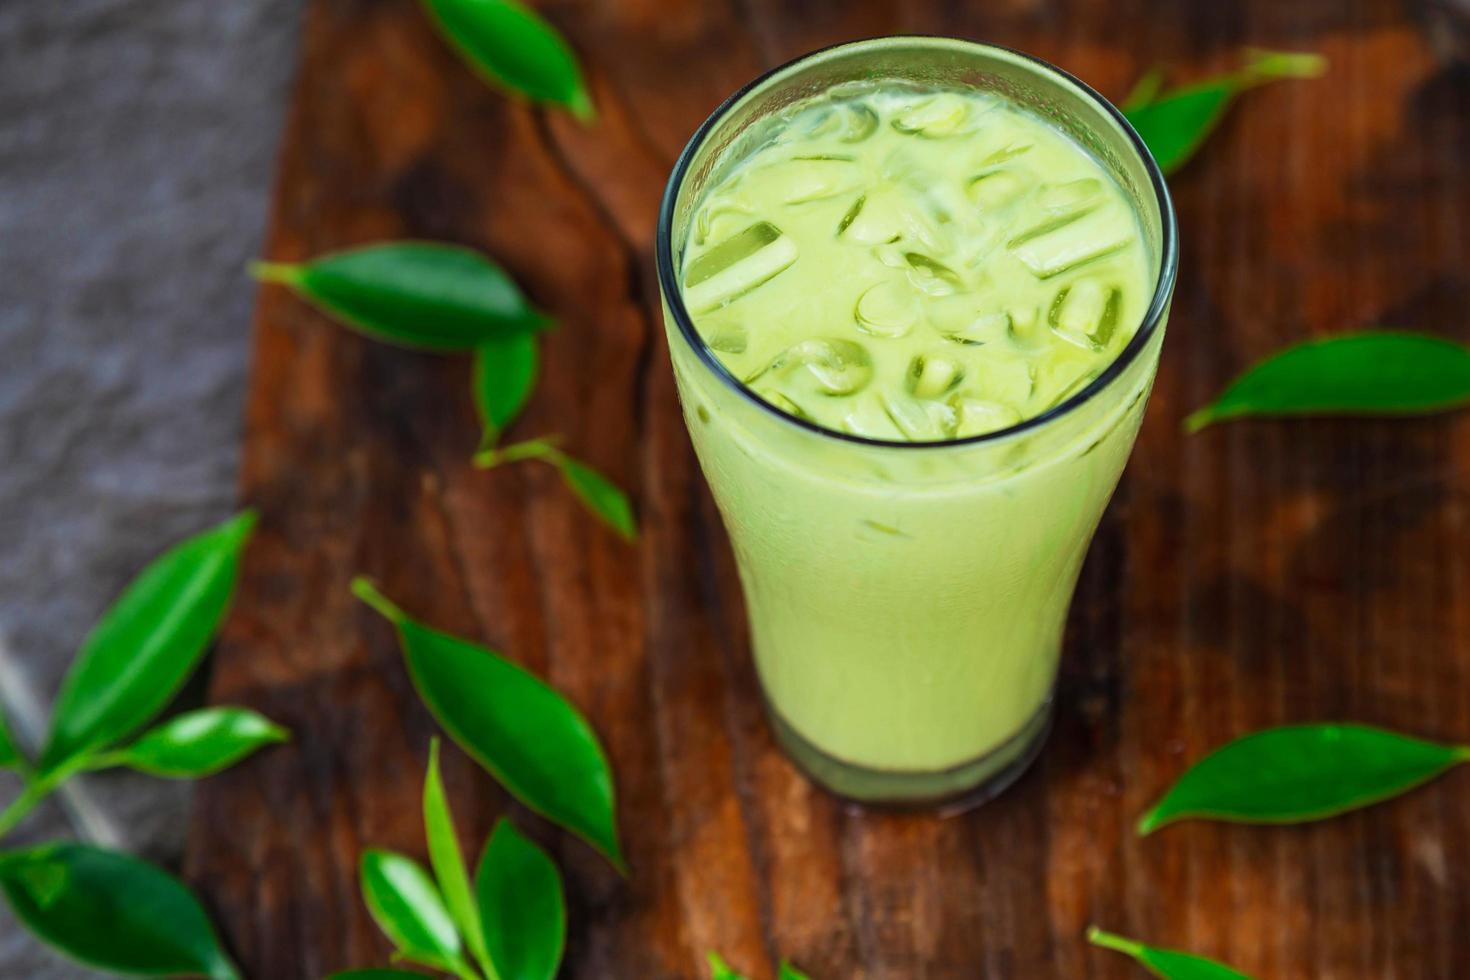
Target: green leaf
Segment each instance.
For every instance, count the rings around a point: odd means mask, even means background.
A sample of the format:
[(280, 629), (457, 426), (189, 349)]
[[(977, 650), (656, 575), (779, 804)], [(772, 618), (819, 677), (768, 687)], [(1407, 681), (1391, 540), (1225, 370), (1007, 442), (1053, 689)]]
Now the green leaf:
[(531, 306), (512, 279), (495, 263), (472, 249), (429, 242), (387, 242), (322, 256), (304, 264), (256, 263), (250, 269), (260, 281), (284, 284), (319, 308), (373, 338), (409, 347), (433, 350), (469, 350), (510, 335), (543, 329), (549, 321)]
[(797, 969), (787, 961), (781, 961), (778, 980), (811, 980), (808, 976)]
[(220, 707), (202, 709), (182, 714), (146, 732), (131, 745), (99, 758), (104, 764), (125, 766), (158, 776), (176, 778), (198, 778), (221, 771), (261, 748), (289, 740), (289, 732), (256, 712), (239, 707)]
[(619, 488), (595, 470), (583, 463), (558, 453), (555, 460), (565, 482), (587, 508), (626, 541), (633, 542), (638, 538), (638, 529), (628, 498)]
[(0, 770), (9, 768), (22, 769), (26, 766), (26, 761), (17, 744), (10, 730), (3, 708), (3, 704), (0, 704)]
[(0, 866), (0, 886), (19, 920), (40, 939), (83, 964), (112, 972), (147, 977), (202, 975), (218, 980), (239, 980), (237, 971), (224, 952), (203, 908), (184, 885), (157, 867), (122, 853), (70, 843), (48, 845), (24, 852), (12, 852)]
[(1130, 956), (1161, 980), (1252, 980), (1247, 975), (1215, 961), (1199, 956), (1176, 951), (1156, 948), (1092, 927), (1088, 932), (1088, 940), (1095, 945)]
[(708, 952), (707, 959), (711, 974), (711, 980), (747, 980), (744, 976), (733, 970), (717, 952)]
[(596, 116), (575, 56), (563, 37), (534, 11), (513, 0), (424, 0), (424, 5), (442, 34), (470, 65), (487, 80), (538, 102), (562, 105), (581, 121), (588, 122)]
[(518, 665), (488, 649), (417, 624), (362, 577), (351, 585), (355, 594), (395, 625), (412, 679), (426, 705), (453, 739), (526, 806), (584, 838), (621, 870), (626, 870), (617, 839), (612, 771), (597, 736), (583, 715), (555, 690)]
[(428, 965), (446, 969), (460, 961), (460, 937), (438, 889), (426, 871), (418, 863), (407, 857), (390, 851), (371, 849), (363, 853), (360, 864), (360, 882), (365, 902), (374, 920), (404, 956)]
[(1173, 173), (1185, 164), (1219, 123), (1230, 104), (1239, 93), (1251, 87), (1274, 79), (1318, 77), (1326, 71), (1326, 60), (1319, 55), (1247, 50), (1245, 65), (1236, 72), (1159, 94), (1157, 84), (1146, 74), (1125, 103), (1124, 113), (1147, 145), (1165, 174)]
[(128, 735), (147, 722), (170, 701), (197, 666), (226, 612), (236, 578), (240, 556), (256, 520), (253, 513), (247, 512), (178, 545), (151, 564), (138, 576), (90, 633), (63, 686), (54, 713), (51, 732), (38, 766), (43, 774), (55, 772), (66, 763)]
[(1470, 402), (1470, 348), (1446, 339), (1404, 332), (1362, 332), (1315, 340), (1290, 347), (1258, 363), (1233, 382), (1214, 403), (1191, 414), (1185, 422), (1186, 430), (1194, 433), (1215, 422), (1247, 416), (1351, 415), (1362, 416), (1397, 416), (1427, 414), (1455, 408)]
[(395, 969), (375, 968), (342, 971), (331, 975), (327, 980), (422, 980), (426, 975), (418, 972)]
[(566, 911), (561, 879), (555, 865), (543, 851), (524, 836), (506, 819), (499, 820), (487, 843), (479, 865), (476, 880), (480, 916), (491, 959), (500, 980), (554, 980), (564, 952), (566, 929)]
[(430, 760), (423, 793), (423, 811), (430, 861), (448, 910), (471, 953), (483, 964), (488, 958), (480, 918), (473, 890), (454, 826), (452, 814), (442, 781), (439, 763), (439, 738), (431, 740)]
[(1154, 67), (1141, 76), (1129, 93), (1119, 105), (1120, 109), (1126, 113), (1131, 112), (1151, 103), (1162, 89), (1165, 78), (1162, 68)]
[(533, 334), (521, 333), (484, 344), (476, 351), (474, 364), (473, 393), (483, 430), (480, 452), (493, 449), (502, 434), (521, 413), (535, 386), (538, 367), (538, 340)]
[(1137, 826), (1141, 836), (1180, 819), (1200, 818), (1249, 823), (1297, 823), (1325, 818), (1396, 796), (1470, 759), (1470, 748), (1437, 744), (1366, 726), (1345, 724), (1307, 724), (1274, 728), (1247, 735), (1213, 752), (1187, 771)]

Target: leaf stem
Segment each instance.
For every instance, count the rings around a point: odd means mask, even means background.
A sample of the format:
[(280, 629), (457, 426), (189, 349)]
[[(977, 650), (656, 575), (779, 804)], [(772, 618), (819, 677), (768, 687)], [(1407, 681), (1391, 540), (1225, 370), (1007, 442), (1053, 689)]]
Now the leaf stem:
[(473, 462), (476, 467), (484, 469), (492, 468), (504, 463), (510, 463), (528, 459), (543, 459), (558, 466), (565, 457), (557, 447), (562, 438), (559, 434), (531, 439), (498, 448), (492, 446), (477, 452), (473, 458)]
[(1105, 931), (1096, 926), (1090, 926), (1087, 933), (1087, 939), (1091, 944), (1125, 954), (1136, 959), (1144, 952), (1144, 947), (1141, 943)]
[(409, 619), (408, 615), (380, 591), (372, 580), (365, 576), (356, 576), (351, 580), (350, 589), (355, 596), (392, 623), (398, 625)]
[(18, 797), (0, 813), (0, 838), (4, 837), (25, 819), (37, 804), (41, 802), (50, 791), (41, 780), (28, 782)]

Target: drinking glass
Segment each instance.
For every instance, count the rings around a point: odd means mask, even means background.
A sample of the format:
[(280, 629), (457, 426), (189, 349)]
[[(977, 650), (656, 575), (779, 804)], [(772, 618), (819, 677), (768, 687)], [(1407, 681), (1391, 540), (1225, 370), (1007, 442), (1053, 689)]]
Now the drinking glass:
[[(673, 369), (688, 430), (733, 547), (747, 608), (754, 657), (775, 735), (809, 776), (841, 796), (867, 802), (920, 804), (988, 799), (1013, 781), (1037, 755), (1048, 731), (1065, 619), (1085, 553), (1134, 443), (1158, 362), (1177, 265), (1176, 221), (1163, 177), (1145, 145), (1119, 112), (1088, 86), (1054, 66), (1007, 48), (940, 37), (890, 37), (840, 45), (805, 56), (758, 78), (728, 99), (696, 131), (674, 168), (663, 199), (657, 229), (657, 264)], [(771, 133), (785, 107), (838, 86), (887, 80), (995, 91), (1021, 104), (1084, 145), (1116, 179), (1139, 217), (1154, 275), (1148, 312), (1123, 351), (1092, 381), (1052, 408), (998, 432), (944, 442), (885, 442), (834, 431), (783, 413), (741, 384), (702, 340), (681, 297), (681, 262), (693, 215), (703, 193)]]

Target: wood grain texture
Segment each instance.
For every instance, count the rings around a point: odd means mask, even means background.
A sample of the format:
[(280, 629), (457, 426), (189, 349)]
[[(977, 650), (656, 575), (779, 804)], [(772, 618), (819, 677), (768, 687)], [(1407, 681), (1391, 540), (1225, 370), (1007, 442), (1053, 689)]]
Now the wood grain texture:
[[(1178, 422), (1248, 363), (1295, 339), (1378, 323), (1469, 338), (1470, 68), (1440, 61), (1414, 5), (1392, 2), (904, 2), (559, 0), (541, 5), (583, 54), (601, 117), (593, 128), (520, 106), (478, 83), (433, 34), (412, 0), (313, 0), (306, 13), (303, 62), (281, 162), (267, 255), (285, 261), (373, 239), (413, 235), (466, 243), (494, 254), (562, 325), (546, 344), (544, 380), (517, 434), (555, 433), (635, 495), (645, 535), (629, 548), (585, 515), (546, 466), (475, 472), (467, 363), (377, 346), (333, 325), (275, 288), (260, 293), (242, 493), (264, 516), (214, 668), (213, 695), (254, 706), (296, 730), (296, 742), (206, 783), (198, 796), (188, 867), (252, 977), (293, 980), (387, 959), (356, 892), (356, 855), (369, 844), (423, 854), (418, 794), (433, 724), (411, 690), (389, 629), (347, 594), (348, 579), (362, 572), (429, 624), (492, 644), (557, 684), (587, 712), (607, 742), (617, 773), (630, 879), (515, 806), (458, 751), (446, 752), (445, 774), (467, 847), (476, 850), (498, 815), (510, 812), (552, 851), (566, 874), (572, 924), (565, 977), (629, 980), (699, 977), (711, 948), (759, 979), (784, 954), (821, 980), (936, 978), (1122, 978), (1138, 975), (1126, 961), (1083, 944), (1088, 923), (1226, 959), (1262, 978), (1454, 978), (1470, 965), (1470, 779), (1457, 774), (1402, 800), (1320, 825), (1272, 830), (1187, 823), (1140, 842), (1131, 824), (1192, 758), (1249, 729), (1289, 721), (1347, 718), (1462, 741), (1470, 730), (1470, 421), (1238, 423), (1185, 438)], [(764, 68), (822, 44), (882, 32), (945, 32), (1018, 46), (1064, 66), (1116, 98), (1156, 60), (1189, 77), (1232, 65), (1240, 44), (1319, 50), (1333, 61), (1328, 78), (1253, 91), (1196, 162), (1174, 178), (1185, 256), (1160, 375), (1134, 458), (1091, 552), (1068, 627), (1056, 732), (1038, 766), (996, 803), (952, 819), (849, 809), (808, 785), (774, 747), (759, 708), (733, 563), (680, 420), (660, 322), (651, 254), (656, 200), (681, 144), (717, 101)]]

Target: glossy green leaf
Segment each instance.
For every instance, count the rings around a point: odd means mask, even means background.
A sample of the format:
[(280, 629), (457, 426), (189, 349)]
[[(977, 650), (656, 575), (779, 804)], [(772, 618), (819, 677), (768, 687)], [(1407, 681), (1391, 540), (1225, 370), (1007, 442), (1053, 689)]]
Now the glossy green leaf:
[(367, 906), (374, 920), (403, 956), (425, 964), (446, 969), (460, 959), (461, 940), (441, 894), (430, 876), (418, 863), (407, 857), (393, 852), (372, 849), (363, 853), (360, 864), (360, 886)]
[(178, 545), (151, 564), (133, 582), (89, 634), (61, 690), (52, 719), (52, 729), (38, 766), (43, 773), (53, 772), (75, 758), (126, 737), (157, 714), (177, 692), (197, 666), (225, 614), (236, 579), (240, 556), (255, 522), (255, 514), (247, 512)]
[(780, 966), (778, 980), (811, 980), (808, 976), (797, 969), (787, 961), (783, 961)]
[(1093, 927), (1088, 932), (1088, 940), (1095, 945), (1130, 956), (1161, 980), (1252, 980), (1247, 975), (1215, 961), (1200, 956), (1171, 950), (1155, 948)]
[(1290, 347), (1258, 363), (1233, 382), (1215, 402), (1187, 417), (1185, 429), (1193, 433), (1215, 422), (1249, 416), (1394, 416), (1419, 415), (1448, 410), (1470, 403), (1470, 348), (1446, 339), (1403, 332), (1361, 332), (1312, 341)]
[(329, 976), (326, 980), (422, 980), (427, 975), (417, 972), (397, 969), (369, 968), (338, 972)]
[(174, 778), (197, 778), (219, 772), (265, 746), (289, 741), (289, 732), (256, 712), (239, 707), (220, 707), (202, 709), (182, 714), (146, 732), (130, 745), (98, 759), (105, 764), (125, 766), (158, 776)]
[(238, 980), (239, 975), (221, 947), (214, 930), (200, 904), (184, 885), (161, 869), (125, 854), (77, 844), (55, 844), (9, 855), (0, 866), (0, 887), (17, 917), (33, 934), (63, 953), (87, 965), (120, 974), (151, 977), (204, 975), (215, 980)]
[(303, 298), (343, 322), (375, 338), (408, 347), (435, 350), (469, 350), (510, 335), (543, 329), (550, 321), (533, 308), (507, 273), (481, 253), (458, 246), (412, 241), (381, 243), (327, 255), (302, 264), (256, 263), (251, 270), (260, 281), (285, 284)]
[(1124, 113), (1146, 144), (1165, 174), (1173, 173), (1185, 164), (1219, 123), (1230, 104), (1239, 93), (1251, 87), (1274, 79), (1318, 77), (1326, 71), (1326, 60), (1318, 55), (1253, 50), (1247, 52), (1247, 62), (1238, 72), (1160, 93), (1157, 84), (1147, 74), (1125, 103)]
[(3, 704), (0, 704), (0, 769), (15, 768), (23, 768), (25, 764), (25, 757), (21, 752), (10, 730), (3, 708)]
[(521, 333), (482, 345), (475, 353), (473, 384), (473, 395), (483, 428), (480, 452), (493, 449), (502, 434), (520, 414), (534, 389), (538, 370), (538, 340), (533, 334)]
[(477, 466), (487, 468), (528, 459), (539, 459), (556, 467), (561, 474), (564, 482), (584, 506), (620, 536), (630, 542), (637, 541), (638, 528), (629, 499), (617, 486), (591, 467), (570, 457), (558, 448), (560, 437), (550, 436), (520, 442), (501, 448), (487, 448), (478, 453), (474, 461)]
[(1213, 752), (1187, 771), (1138, 825), (1142, 835), (1180, 819), (1199, 818), (1248, 823), (1296, 823), (1326, 818), (1396, 796), (1470, 759), (1470, 747), (1442, 745), (1367, 726), (1344, 724), (1306, 724), (1274, 728), (1247, 735)]
[(561, 879), (555, 864), (542, 850), (524, 836), (506, 819), (499, 820), (487, 843), (478, 868), (476, 882), (479, 910), (488, 949), (500, 980), (554, 980), (564, 952), (566, 932), (566, 911)]
[(620, 870), (625, 869), (617, 837), (612, 771), (598, 738), (584, 716), (560, 694), (520, 666), (486, 648), (431, 629), (412, 620), (364, 578), (353, 580), (353, 592), (394, 624), (413, 680), (424, 702), (454, 740), (526, 806), (575, 833), (603, 853)]
[(605, 477), (587, 465), (560, 454), (556, 462), (566, 483), (587, 508), (626, 541), (636, 541), (638, 534), (637, 524), (628, 498), (620, 489)]
[(515, 0), (424, 0), (424, 5), (441, 32), (475, 70), (491, 82), (537, 102), (564, 105), (578, 120), (589, 121), (596, 115), (575, 55), (560, 33), (536, 13)]
[(434, 738), (431, 743), (430, 759), (423, 792), (423, 811), (430, 862), (448, 910), (471, 953), (482, 963), (486, 962), (487, 954), (477, 902), (454, 826), (452, 814), (442, 781), (439, 763), (440, 739)]
[(711, 974), (711, 980), (747, 980), (744, 976), (731, 968), (717, 952), (711, 952), (706, 955)]

